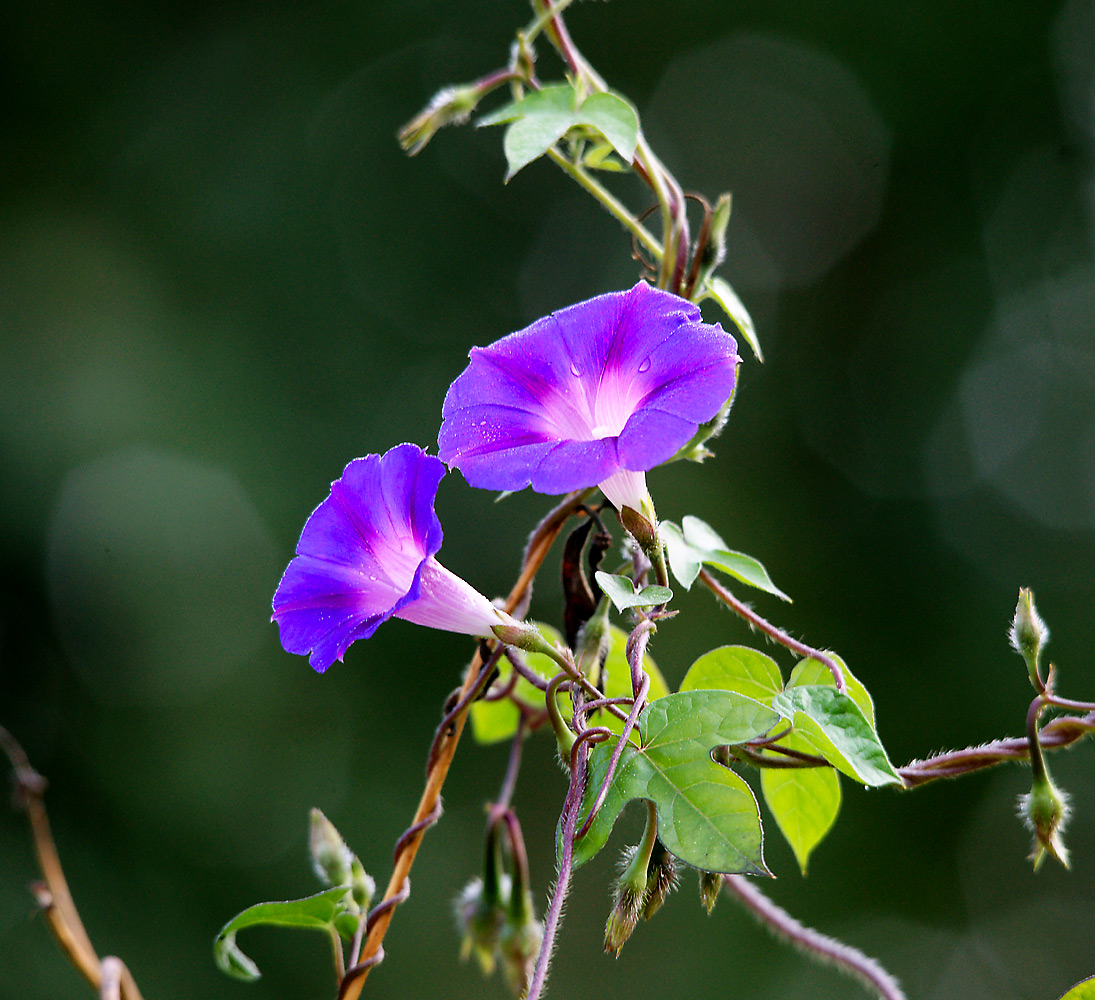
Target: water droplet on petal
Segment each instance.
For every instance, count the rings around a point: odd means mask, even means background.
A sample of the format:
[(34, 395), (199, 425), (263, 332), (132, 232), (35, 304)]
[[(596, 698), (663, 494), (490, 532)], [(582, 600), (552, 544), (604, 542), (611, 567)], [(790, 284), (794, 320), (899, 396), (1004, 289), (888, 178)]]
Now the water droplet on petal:
[(638, 367), (638, 373), (644, 373), (650, 369), (651, 365), (651, 360), (649, 356), (642, 361)]
[(579, 367), (576, 363), (572, 362), (570, 366), (570, 370), (572, 375), (576, 378), (580, 378), (582, 373)]

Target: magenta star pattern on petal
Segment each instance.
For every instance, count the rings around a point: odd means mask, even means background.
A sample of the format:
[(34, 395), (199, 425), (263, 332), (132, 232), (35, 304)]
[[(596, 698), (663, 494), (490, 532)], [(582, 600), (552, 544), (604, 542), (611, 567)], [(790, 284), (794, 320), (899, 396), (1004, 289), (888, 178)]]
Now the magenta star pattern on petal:
[(435, 560), (444, 536), (433, 503), (445, 466), (413, 444), (400, 444), (383, 455), (371, 455), (349, 462), (340, 478), (332, 483), (330, 496), (319, 505), (306, 522), (293, 559), (286, 570), (274, 596), (272, 620), (277, 621), (286, 651), (309, 656), (312, 667), (323, 673), (356, 640), (370, 637), (380, 624), (394, 616), (434, 628), (491, 638), (493, 626), (513, 622), (463, 580)]
[(558, 311), (486, 347), (472, 349), (468, 366), (446, 393), (438, 457), (463, 473), (470, 486), (494, 490), (518, 490), (530, 485), (537, 492), (560, 494), (598, 484), (617, 508), (625, 504), (636, 509), (646, 493), (644, 472), (670, 459), (696, 432), (700, 424), (715, 417), (734, 391), (738, 358), (736, 341), (718, 325), (703, 324), (698, 307), (684, 299), (641, 282), (628, 291), (605, 294)]

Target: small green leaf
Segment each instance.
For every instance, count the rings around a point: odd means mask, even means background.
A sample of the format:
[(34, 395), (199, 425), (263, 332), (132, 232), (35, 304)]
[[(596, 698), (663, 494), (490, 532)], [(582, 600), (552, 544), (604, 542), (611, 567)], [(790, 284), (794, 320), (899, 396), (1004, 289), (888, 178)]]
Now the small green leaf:
[(508, 168), (505, 180), (509, 181), (519, 170), (546, 152), (574, 125), (577, 114), (577, 92), (569, 85), (553, 85), (527, 94), (519, 101), (512, 102), (490, 115), (480, 119), (476, 126), (487, 126), (509, 122), (503, 141)]
[(720, 569), (744, 583), (774, 595), (790, 603), (792, 599), (773, 583), (763, 565), (752, 557), (729, 549), (721, 537), (705, 522), (689, 514), (682, 519), (682, 531), (684, 540), (694, 551), (704, 564)]
[(582, 157), (582, 164), (585, 168), (616, 172), (625, 172), (630, 168), (624, 165), (620, 160), (613, 155), (613, 146), (607, 142), (601, 142), (591, 147)]
[(263, 925), (325, 930), (331, 927), (344, 908), (342, 904), (350, 892), (350, 886), (339, 886), (298, 900), (259, 903), (244, 910), (223, 927), (214, 942), (214, 955), (217, 966), (230, 976), (249, 981), (258, 979), (261, 974), (252, 960), (242, 953), (234, 940), (238, 931), (251, 926)]
[(676, 580), (688, 591), (698, 575), (703, 565), (702, 560), (694, 549), (685, 540), (681, 529), (674, 523), (664, 520), (659, 527), (659, 532), (665, 545), (670, 567)]
[(773, 699), (773, 708), (793, 723), (795, 732), (812, 743), (816, 751), (836, 768), (855, 780), (870, 786), (904, 783), (890, 762), (872, 726), (854, 701), (830, 685), (792, 686)]
[(639, 133), (638, 115), (633, 106), (623, 98), (613, 93), (599, 93), (588, 96), (579, 106), (577, 91), (568, 84), (558, 84), (529, 92), (521, 100), (511, 102), (477, 121), (477, 127), (508, 124), (503, 143), (508, 166), (506, 182), (526, 165), (546, 153), (571, 129), (582, 126), (595, 130), (628, 165), (633, 159)]
[(632, 581), (626, 577), (599, 571), (595, 575), (597, 582), (619, 611), (623, 611), (635, 607), (650, 607), (668, 603), (673, 595), (669, 588), (653, 585), (647, 586), (637, 592)]
[[(810, 855), (830, 830), (838, 814), (841, 802), (840, 782), (836, 771), (828, 767), (810, 768), (761, 768), (761, 786), (763, 794), (781, 832), (792, 848), (802, 871), (805, 876)], [(792, 733), (780, 741), (780, 745), (807, 753), (816, 753), (813, 744), (796, 734)]]
[(708, 652), (697, 659), (688, 670), (680, 686), (681, 691), (691, 690), (714, 689), (735, 691), (770, 706), (773, 698), (783, 690), (782, 676), (776, 663), (765, 654), (749, 647), (739, 646), (724, 646)]
[(1095, 1000), (1095, 975), (1079, 982), (1060, 998), (1060, 1000)]
[[(845, 680), (846, 693), (856, 704), (872, 727), (876, 727), (873, 701), (865, 686), (852, 674), (841, 657), (827, 650), (827, 655), (833, 659), (841, 669)], [(810, 658), (802, 661), (793, 668), (787, 687), (813, 685), (826, 685), (835, 687), (835, 680), (830, 670), (818, 660)]]
[(568, 84), (558, 84), (527, 92), (521, 99), (509, 102), (488, 115), (479, 117), (475, 123), (476, 127), (486, 127), (513, 122), (527, 116), (555, 111), (573, 114), (577, 106), (577, 94), (573, 87)]
[[(604, 845), (623, 806), (634, 798), (650, 799), (657, 807), (658, 834), (666, 848), (683, 861), (708, 872), (770, 874), (763, 861), (763, 839), (757, 803), (748, 785), (735, 772), (712, 761), (711, 752), (715, 746), (744, 742), (768, 731), (778, 720), (778, 715), (760, 703), (734, 692), (709, 690), (673, 693), (648, 704), (639, 717), (640, 745), (625, 745), (605, 800), (585, 836), (575, 843), (574, 862), (576, 867), (593, 857)], [(600, 789), (614, 749), (613, 740), (597, 745), (591, 755), (588, 781), (578, 824), (580, 828)]]
[(763, 356), (753, 322), (746, 308), (739, 297), (727, 281), (720, 277), (713, 277), (708, 280), (706, 289), (700, 300), (713, 298), (735, 325), (752, 350), (758, 361), (763, 362)]
[(626, 164), (630, 164), (634, 158), (639, 132), (639, 121), (637, 112), (632, 104), (617, 94), (605, 92), (592, 94), (581, 105), (576, 124), (592, 126), (607, 140)]

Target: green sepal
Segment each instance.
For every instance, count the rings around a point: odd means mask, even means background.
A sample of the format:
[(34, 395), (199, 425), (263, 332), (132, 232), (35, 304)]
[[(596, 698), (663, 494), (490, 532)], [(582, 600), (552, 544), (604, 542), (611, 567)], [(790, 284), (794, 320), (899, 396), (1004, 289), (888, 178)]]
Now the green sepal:
[(327, 931), (345, 911), (345, 903), (351, 891), (351, 886), (338, 886), (298, 900), (259, 903), (244, 910), (226, 924), (219, 933), (214, 943), (214, 955), (217, 966), (226, 974), (245, 981), (260, 979), (261, 974), (254, 962), (241, 951), (235, 942), (236, 934), (244, 928), (261, 925), (302, 928)]
[[(714, 762), (710, 753), (717, 746), (744, 742), (768, 731), (780, 719), (777, 713), (754, 700), (733, 692), (708, 690), (673, 693), (646, 706), (638, 720), (639, 743), (625, 746), (604, 801), (586, 833), (574, 846), (574, 867), (589, 861), (604, 845), (624, 804), (636, 798), (652, 801), (658, 812), (658, 835), (666, 848), (679, 859), (704, 871), (770, 875), (763, 859), (763, 837), (758, 807), (751, 789), (735, 772)], [(588, 779), (578, 821), (580, 830), (604, 780), (616, 743), (610, 740), (596, 746), (590, 755)], [(557, 834), (557, 848), (562, 849), (561, 829)]]
[(893, 767), (872, 725), (852, 698), (827, 685), (792, 686), (773, 699), (772, 707), (793, 724), (795, 732), (813, 745), (815, 751), (834, 767), (860, 783), (870, 786), (903, 785), (902, 780)]
[(673, 598), (672, 590), (663, 586), (649, 585), (637, 591), (632, 580), (626, 576), (611, 574), (598, 570), (595, 575), (596, 581), (615, 606), (618, 611), (622, 612), (628, 609), (638, 607), (652, 607), (668, 603)]

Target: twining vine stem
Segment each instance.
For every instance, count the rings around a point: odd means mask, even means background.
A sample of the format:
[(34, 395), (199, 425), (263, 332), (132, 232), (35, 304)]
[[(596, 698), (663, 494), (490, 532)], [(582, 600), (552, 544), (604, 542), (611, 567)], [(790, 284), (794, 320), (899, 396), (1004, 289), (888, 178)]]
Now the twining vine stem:
[(109, 956), (100, 960), (85, 929), (70, 892), (51, 831), (43, 799), (47, 781), (31, 765), (21, 746), (4, 728), (0, 727), (0, 745), (12, 765), (16, 789), (16, 800), (28, 814), (36, 857), (43, 881), (32, 886), (35, 897), (60, 946), (74, 966), (105, 1000), (142, 1000), (141, 994), (132, 975), (120, 958)]
[[(382, 944), (397, 905), (409, 896), (409, 874), (426, 830), (439, 815), (440, 795), (466, 722), (472, 700), (470, 696), (481, 679), (483, 657), (476, 652), (457, 698), (461, 708), (448, 725), (431, 757), (424, 789), (411, 826), (398, 843), (394, 868), (376, 917), (370, 923), (359, 959), (343, 978), (338, 1000), (357, 1000), (369, 973), (382, 956)], [(530, 536), (520, 574), (504, 605), (506, 612), (511, 614), (526, 600), (535, 577), (553, 543), (569, 517), (580, 513), (583, 502), (592, 492), (592, 488), (568, 496), (545, 517)]]

